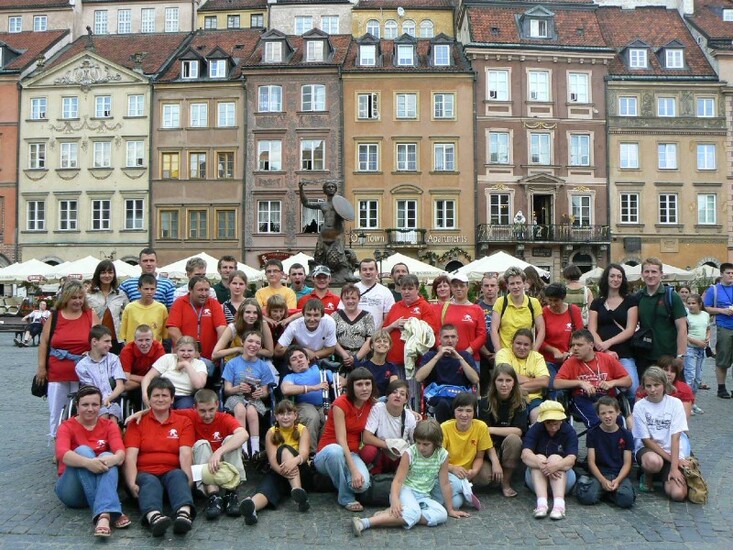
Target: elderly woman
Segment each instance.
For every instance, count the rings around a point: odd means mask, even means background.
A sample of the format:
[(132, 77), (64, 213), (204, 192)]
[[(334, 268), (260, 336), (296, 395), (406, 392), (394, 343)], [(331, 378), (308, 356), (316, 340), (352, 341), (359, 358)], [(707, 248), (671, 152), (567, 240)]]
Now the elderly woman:
[(56, 303), (56, 310), (44, 325), (39, 346), (37, 376), (39, 383), (48, 379), (49, 431), (50, 437), (55, 437), (61, 414), (69, 393), (77, 391), (79, 387), (75, 366), (77, 361), (81, 359), (82, 355), (90, 350), (89, 335), (92, 326), (100, 323), (98, 316), (89, 307), (86, 301), (86, 295), (80, 282), (70, 281), (63, 286)]
[[(184, 534), (191, 530), (196, 512), (191, 492), (192, 478), (192, 447), (195, 441), (194, 427), (186, 416), (173, 414), (171, 410), (175, 393), (173, 383), (166, 378), (158, 377), (152, 380), (147, 388), (147, 398), (150, 404), (152, 414), (143, 415), (139, 422), (129, 423), (125, 437), (126, 452), (124, 472), (127, 485), (133, 497), (137, 498), (144, 523), (148, 525), (154, 538), (163, 536), (172, 523), (175, 534)], [(166, 492), (175, 520), (163, 514), (163, 497)]]
[(359, 303), (361, 294), (359, 288), (352, 283), (347, 283), (342, 287), (340, 295), (343, 309), (338, 309), (331, 315), (335, 322), (337, 339), (336, 352), (342, 359), (344, 365), (349, 368), (353, 367), (355, 360), (359, 360), (367, 356), (370, 350), (370, 340), (375, 330), (375, 322), (371, 313), (360, 308)]
[[(92, 286), (87, 295), (87, 301), (89, 305), (108, 328), (113, 329), (113, 345), (112, 352), (118, 354), (122, 347), (118, 342), (118, 337), (122, 316), (122, 311), (129, 301), (127, 295), (118, 288), (116, 269), (112, 261), (103, 259), (97, 266), (92, 278)], [(105, 311), (109, 311), (111, 322), (105, 323)]]
[(96, 386), (83, 386), (76, 395), (75, 402), (78, 412), (77, 416), (66, 421), (59, 427), (56, 445), (56, 454), (58, 461), (58, 479), (55, 488), (56, 494), (65, 505), (71, 508), (81, 508), (90, 507), (95, 525), (94, 537), (110, 537), (112, 525), (117, 528), (127, 528), (131, 523), (130, 519), (122, 513), (120, 501), (117, 493), (118, 477), (118, 466), (124, 462), (125, 452), (119, 428), (116, 422), (98, 417), (103, 395)]

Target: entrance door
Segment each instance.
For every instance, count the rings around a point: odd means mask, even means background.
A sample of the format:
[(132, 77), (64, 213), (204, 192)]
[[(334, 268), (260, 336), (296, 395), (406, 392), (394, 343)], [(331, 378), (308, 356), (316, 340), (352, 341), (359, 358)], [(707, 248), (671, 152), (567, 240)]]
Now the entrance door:
[(550, 234), (553, 222), (554, 224), (553, 199), (553, 195), (549, 194), (534, 194), (532, 197), (532, 221), (534, 225), (533, 230), (534, 241), (546, 241), (551, 240)]

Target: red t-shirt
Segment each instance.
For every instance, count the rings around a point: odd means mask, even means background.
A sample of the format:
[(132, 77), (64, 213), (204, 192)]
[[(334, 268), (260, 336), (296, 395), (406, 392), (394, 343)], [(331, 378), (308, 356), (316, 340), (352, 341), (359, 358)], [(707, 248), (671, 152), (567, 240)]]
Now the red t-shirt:
[[(341, 395), (332, 403), (332, 407), (338, 407), (344, 411), (347, 436), (347, 442), (349, 449), (353, 452), (358, 452), (361, 441), (362, 433), (366, 425), (367, 419), (373, 405), (371, 401), (366, 402), (359, 410), (345, 395)], [(334, 423), (333, 414), (329, 414), (321, 437), (318, 444), (318, 451), (330, 444), (337, 443)]]
[[(544, 343), (556, 348), (563, 352), (568, 352), (569, 348), (571, 335), (573, 331), (583, 328), (583, 323), (580, 307), (569, 305), (568, 309), (563, 314), (557, 314), (551, 311), (548, 305), (543, 308), (543, 314), (545, 325), (545, 336)], [(547, 362), (557, 363), (557, 361), (552, 354), (542, 349), (540, 351)]]
[[(615, 380), (629, 375), (620, 363), (609, 355), (601, 352), (596, 352), (594, 360), (584, 363), (574, 356), (572, 356), (565, 361), (556, 375), (555, 379), (570, 380), (582, 380), (590, 382), (597, 390), (595, 395), (604, 395), (603, 391), (598, 389), (598, 385), (603, 381), (610, 380)], [(573, 388), (573, 395), (582, 395), (584, 391), (579, 388)], [(608, 394), (615, 397), (615, 387)]]
[[(61, 312), (53, 312), (53, 315), (58, 316), (56, 325), (50, 341), (50, 347), (58, 349), (62, 349), (76, 355), (81, 355), (90, 350), (89, 335), (92, 324), (93, 309), (84, 311), (78, 319), (70, 320), (65, 318)], [(68, 359), (61, 360), (49, 354), (47, 368), (49, 382), (79, 381), (75, 369), (75, 361)]]
[(192, 447), (195, 442), (194, 431), (191, 421), (184, 416), (172, 413), (165, 422), (160, 423), (152, 412), (144, 414), (140, 423), (132, 422), (128, 425), (124, 440), (127, 448), (139, 448), (137, 460), (138, 471), (145, 472), (155, 475), (161, 475), (167, 472), (180, 467), (179, 452), (181, 447), (185, 446)]
[(210, 424), (206, 424), (195, 409), (180, 409), (173, 411), (174, 414), (181, 415), (187, 418), (191, 421), (194, 430), (195, 440), (207, 440), (211, 445), (212, 450), (215, 451), (220, 448), (225, 438), (233, 434), (235, 430), (242, 428), (238, 421), (232, 416), (228, 414), (219, 412), (216, 413), (214, 419)]
[(302, 296), (297, 303), (297, 310), (302, 311), (305, 304), (310, 298), (317, 298), (324, 304), (324, 315), (332, 315), (338, 308), (340, 301), (340, 297), (328, 290), (325, 296), (321, 298), (315, 292)]
[(121, 351), (119, 356), (124, 372), (139, 376), (145, 376), (157, 359), (163, 356), (165, 352), (163, 345), (158, 340), (153, 340), (151, 348), (147, 354), (142, 354), (134, 341), (125, 345)]
[(226, 320), (220, 303), (214, 298), (209, 297), (202, 308), (194, 307), (190, 301), (190, 295), (186, 295), (176, 299), (171, 308), (166, 324), (167, 327), (174, 327), (179, 329), (183, 335), (191, 336), (201, 343), (201, 357), (210, 359), (218, 338), (216, 330), (219, 326), (226, 327)]
[[(402, 300), (396, 302), (391, 308), (383, 322), (383, 326), (388, 326), (396, 320), (402, 317), (406, 319), (413, 317), (424, 321), (428, 323), (432, 329), (437, 339), (440, 328), (440, 319), (436, 314), (433, 307), (421, 296), (409, 306)], [(387, 361), (397, 365), (404, 365), (405, 361), (404, 352), (404, 348), (405, 342), (401, 340), (401, 329), (393, 329), (390, 333), (392, 341), (392, 346), (386, 357)]]
[(481, 307), (475, 304), (455, 304), (451, 303), (447, 309), (443, 319), (441, 305), (441, 318), (439, 318), (440, 326), (447, 324), (453, 324), (456, 328), (458, 332), (458, 342), (456, 347), (458, 351), (462, 351), (466, 349), (470, 346), (473, 351), (473, 355), (474, 359), (480, 359), (479, 349), (486, 343), (487, 334), (486, 329), (485, 315)]
[[(678, 398), (683, 402), (695, 403), (695, 396), (690, 386), (686, 383), (678, 378), (673, 385), (677, 391), (671, 396)], [(636, 393), (637, 400), (647, 397), (647, 393), (643, 386), (640, 385)]]
[(103, 418), (98, 418), (97, 423), (92, 430), (88, 430), (74, 417), (62, 423), (58, 429), (56, 439), (56, 455), (58, 463), (58, 473), (59, 477), (64, 471), (66, 466), (63, 462), (63, 456), (69, 451), (83, 445), (91, 448), (97, 457), (104, 452), (115, 453), (125, 449), (117, 422)]

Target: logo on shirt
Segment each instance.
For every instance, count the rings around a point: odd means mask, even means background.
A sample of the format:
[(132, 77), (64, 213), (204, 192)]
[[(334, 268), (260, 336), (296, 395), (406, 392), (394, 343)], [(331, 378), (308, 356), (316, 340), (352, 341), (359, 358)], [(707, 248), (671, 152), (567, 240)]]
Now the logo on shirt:
[(97, 443), (97, 447), (105, 447), (107, 442), (103, 439), (99, 439), (101, 440), (97, 440), (96, 445)]
[(179, 435), (176, 429), (170, 429), (168, 434), (168, 438), (171, 439), (178, 439), (179, 437)]
[(624, 450), (626, 449), (627, 443), (625, 438), (624, 437), (620, 437), (618, 441), (618, 449), (623, 451)]
[(469, 314), (464, 314), (463, 317), (462, 321), (464, 322), (468, 322), (472, 323), (473, 321), (473, 319), (471, 315)]
[(415, 307), (412, 309), (412, 313), (415, 314), (420, 315), (421, 313), (421, 311), (419, 307)]
[(211, 316), (211, 309), (209, 308), (204, 308), (202, 315), (203, 316)]
[(222, 439), (221, 435), (219, 431), (215, 431), (212, 436), (214, 441), (219, 441)]

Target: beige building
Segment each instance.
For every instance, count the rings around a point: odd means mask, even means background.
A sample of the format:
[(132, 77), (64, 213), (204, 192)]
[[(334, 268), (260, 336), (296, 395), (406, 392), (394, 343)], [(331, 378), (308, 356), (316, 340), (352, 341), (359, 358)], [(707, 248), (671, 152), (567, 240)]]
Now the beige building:
[(325, 1), (313, 0), (270, 0), (268, 4), (269, 10), (269, 28), (278, 30), (287, 35), (301, 35), (313, 29), (318, 29), (330, 35), (350, 34), (352, 26), (352, 17), (351, 13), (353, 5), (349, 0), (329, 0)]
[(79, 37), (87, 33), (89, 28), (95, 35), (118, 34), (142, 34), (186, 32), (195, 29), (195, 10), (197, 2), (185, 0), (77, 0), (76, 7), (77, 14), (74, 19), (74, 36)]
[(68, 0), (36, 0), (32, 1), (26, 0), (3, 0), (0, 4), (0, 33), (41, 32), (55, 30), (62, 30), (67, 31), (73, 27), (77, 8)]
[(268, 28), (268, 0), (207, 0), (199, 8), (197, 12), (197, 23), (196, 28), (200, 29), (211, 30), (257, 28)]
[(394, 39), (405, 34), (421, 38), (430, 38), (443, 34), (451, 38), (455, 36), (454, 11), (456, 3), (451, 0), (407, 0), (403, 1), (387, 0), (359, 0), (353, 8), (352, 15), (352, 33), (356, 38), (368, 33), (377, 38)]

